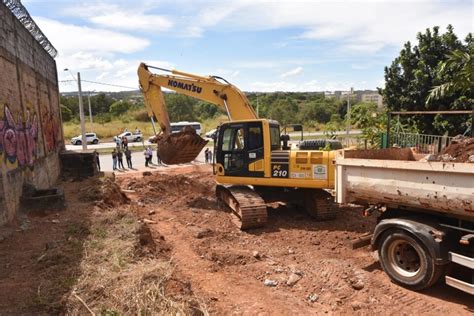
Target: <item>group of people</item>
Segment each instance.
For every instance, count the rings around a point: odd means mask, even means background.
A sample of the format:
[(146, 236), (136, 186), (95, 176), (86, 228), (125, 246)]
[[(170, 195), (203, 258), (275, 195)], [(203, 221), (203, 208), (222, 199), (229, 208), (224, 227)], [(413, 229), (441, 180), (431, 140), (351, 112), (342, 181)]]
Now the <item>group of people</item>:
[[(153, 160), (152, 162), (153, 156), (153, 151), (151, 147), (149, 146), (145, 149), (144, 153), (145, 159), (145, 166), (149, 168), (149, 164), (153, 164)], [(157, 158), (157, 165), (164, 165), (161, 160), (158, 149), (156, 154)]]
[(122, 151), (120, 147), (114, 148), (112, 153), (113, 165), (113, 170), (121, 169), (124, 170), (125, 168), (123, 162), (123, 156), (125, 155), (127, 166), (129, 169), (133, 169), (132, 160), (132, 154), (130, 150), (127, 145), (126, 150)]

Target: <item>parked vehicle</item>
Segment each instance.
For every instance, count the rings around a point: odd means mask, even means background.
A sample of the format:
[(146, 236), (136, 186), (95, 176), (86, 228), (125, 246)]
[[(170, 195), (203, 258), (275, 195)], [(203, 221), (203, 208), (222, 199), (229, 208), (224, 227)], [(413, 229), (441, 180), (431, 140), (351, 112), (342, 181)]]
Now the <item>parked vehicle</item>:
[(141, 142), (143, 138), (142, 134), (140, 133), (124, 132), (116, 136), (114, 136), (114, 142), (116, 142), (118, 138), (123, 139), (123, 137), (126, 137), (128, 142)]
[(381, 212), (373, 234), (359, 241), (358, 246), (371, 244), (374, 250), (378, 250), (379, 258), (382, 268), (393, 281), (412, 290), (422, 290), (436, 283), (444, 275), (446, 284), (474, 295), (474, 166), (469, 163), (450, 163), (433, 161), (427, 162), (417, 161), (410, 149), (391, 149), (375, 150), (345, 151), (342, 156), (336, 158), (336, 191), (338, 203), (354, 203), (368, 206), (366, 213), (377, 211)]
[(171, 133), (176, 133), (180, 132), (183, 128), (187, 126), (191, 126), (196, 132), (199, 136), (201, 133), (201, 125), (199, 122), (195, 122), (181, 121), (182, 122), (178, 122), (170, 123), (171, 129)]
[(205, 137), (208, 138), (212, 139), (216, 139), (217, 135), (217, 129), (213, 129), (211, 130), (205, 134)]
[[(97, 144), (99, 143), (99, 139), (96, 134), (97, 133), (86, 133), (86, 139), (87, 143)], [(82, 143), (82, 135), (78, 135), (80, 136), (73, 137), (71, 140), (71, 144), (76, 145), (81, 145)]]

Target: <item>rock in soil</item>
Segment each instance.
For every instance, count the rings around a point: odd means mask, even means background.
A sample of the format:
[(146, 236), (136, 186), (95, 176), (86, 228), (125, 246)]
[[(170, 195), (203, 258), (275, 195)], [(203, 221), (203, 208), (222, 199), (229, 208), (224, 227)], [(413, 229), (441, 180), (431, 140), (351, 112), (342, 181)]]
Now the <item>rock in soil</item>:
[(314, 294), (310, 294), (308, 297), (308, 299), (309, 301), (314, 303), (315, 302), (319, 299), (319, 296), (318, 295), (313, 293)]
[(265, 286), (274, 287), (278, 285), (278, 282), (274, 280), (266, 279), (265, 278), (264, 283)]
[(362, 309), (364, 306), (364, 304), (360, 302), (356, 301), (355, 301), (351, 303), (351, 306), (354, 311), (356, 311)]
[(198, 239), (202, 239), (202, 238), (211, 236), (213, 232), (211, 229), (207, 228), (206, 228), (198, 231), (195, 235), (196, 238)]
[(289, 277), (286, 283), (288, 286), (292, 286), (296, 284), (301, 278), (301, 276), (295, 273), (292, 273)]
[(358, 279), (354, 280), (350, 280), (352, 281), (350, 282), (352, 287), (356, 290), (360, 290), (364, 288), (365, 284), (362, 280)]
[(260, 253), (257, 251), (253, 251), (252, 256), (257, 259), (260, 259), (261, 257)]

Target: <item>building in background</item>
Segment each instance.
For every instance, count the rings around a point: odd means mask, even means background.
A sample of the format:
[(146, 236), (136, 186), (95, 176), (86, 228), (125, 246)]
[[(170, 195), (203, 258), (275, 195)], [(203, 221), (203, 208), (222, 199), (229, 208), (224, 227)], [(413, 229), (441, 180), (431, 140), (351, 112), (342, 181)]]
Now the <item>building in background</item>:
[(377, 108), (380, 109), (384, 108), (383, 107), (383, 99), (381, 95), (377, 92), (372, 92), (374, 93), (363, 93), (361, 96), (361, 102), (368, 103), (373, 103), (377, 104)]

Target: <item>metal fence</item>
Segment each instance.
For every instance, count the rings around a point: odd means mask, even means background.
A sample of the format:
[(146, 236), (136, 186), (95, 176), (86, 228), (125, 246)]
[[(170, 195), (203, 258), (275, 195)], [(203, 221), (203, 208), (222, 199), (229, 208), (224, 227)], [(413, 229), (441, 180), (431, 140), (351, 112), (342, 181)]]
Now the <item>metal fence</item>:
[(33, 20), (30, 15), (26, 9), (19, 0), (2, 0), (3, 3), (23, 25), (31, 34), (40, 45), (49, 53), (51, 57), (55, 58), (57, 55), (57, 51), (51, 43)]
[(442, 151), (445, 147), (449, 145), (453, 137), (434, 135), (407, 133), (401, 132), (390, 135), (390, 144), (395, 147), (408, 148), (412, 147), (417, 149), (415, 150), (420, 153), (436, 154)]

